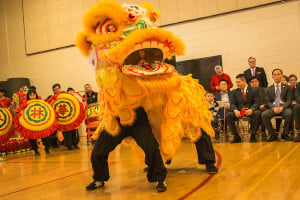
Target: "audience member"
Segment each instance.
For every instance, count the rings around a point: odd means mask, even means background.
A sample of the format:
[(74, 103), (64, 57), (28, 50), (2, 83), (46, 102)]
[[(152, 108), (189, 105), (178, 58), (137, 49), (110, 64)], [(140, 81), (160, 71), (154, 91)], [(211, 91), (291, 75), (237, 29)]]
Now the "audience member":
[(259, 103), (257, 92), (258, 93), (256, 88), (253, 88), (247, 85), (246, 77), (243, 73), (236, 76), (236, 83), (238, 88), (234, 90), (230, 93), (230, 109), (234, 112), (228, 112), (226, 115), (226, 121), (230, 129), (232, 134), (234, 134), (234, 138), (231, 143), (236, 143), (241, 142), (241, 138), (238, 133), (235, 121), (245, 116), (250, 118), (252, 123), (252, 129), (251, 133), (250, 142), (256, 142), (255, 134), (257, 133), (259, 125), (261, 113), (259, 109), (258, 111)]
[(256, 66), (256, 59), (253, 57), (249, 57), (248, 59), (248, 63), (250, 67), (250, 68), (244, 71), (244, 75), (245, 74), (247, 79), (247, 83), (250, 84), (252, 77), (257, 76), (257, 77), (259, 81), (260, 87), (265, 87), (265, 89), (268, 85), (268, 83), (266, 75), (264, 68)]
[(295, 121), (296, 135), (297, 133), (297, 135), (294, 141), (296, 142), (300, 142), (300, 84), (299, 82), (295, 88), (294, 87), (295, 93), (294, 92), (295, 96), (295, 99), (296, 103), (293, 108), (293, 117)]
[(11, 106), (11, 100), (7, 97), (4, 96), (5, 91), (3, 90), (5, 89), (0, 88), (0, 107), (8, 108), (8, 110)]
[(292, 121), (292, 111), (290, 107), (291, 107), (292, 99), (292, 92), (290, 86), (281, 83), (281, 80), (283, 73), (281, 69), (274, 69), (272, 72), (272, 77), (274, 81), (274, 84), (267, 88), (265, 97), (266, 105), (268, 109), (263, 112), (262, 115), (262, 120), (264, 124), (268, 131), (269, 137), (268, 141), (270, 142), (273, 141), (277, 140), (277, 136), (271, 122), (272, 117), (277, 116), (282, 116), (285, 120), (284, 129), (281, 137), (285, 140), (289, 141), (292, 139), (288, 137), (289, 133), (289, 130), (290, 124)]
[[(93, 103), (97, 103), (98, 101), (98, 93), (93, 91), (91, 85), (89, 84), (85, 84), (85, 90), (87, 97), (87, 104), (89, 105)], [(85, 95), (84, 96), (85, 98)]]
[(209, 104), (210, 108), (209, 108), (213, 116), (213, 118), (212, 125), (215, 131), (215, 139), (219, 139), (219, 129), (218, 120), (219, 106), (217, 102), (215, 101), (215, 97), (214, 92), (210, 91), (207, 91), (206, 96), (206, 98)]
[(216, 74), (212, 77), (211, 82), (211, 91), (212, 89), (215, 93), (216, 94), (220, 93), (219, 85), (219, 81), (222, 79), (226, 80), (228, 85), (227, 86), (227, 90), (231, 90), (229, 89), (233, 87), (233, 86), (230, 76), (224, 73), (223, 74), (223, 70), (222, 66), (217, 65), (216, 67), (215, 65), (215, 70)]
[[(265, 88), (261, 87), (259, 87), (259, 81), (258, 77), (254, 76), (251, 80), (250, 85), (253, 88), (257, 88), (258, 92), (259, 106), (259, 110), (262, 112), (266, 110), (265, 97)], [(260, 123), (261, 127), (261, 133), (262, 137), (266, 138), (265, 127), (263, 123)]]
[(288, 85), (288, 78), (289, 80), (288, 76), (284, 75), (282, 75), (281, 82), (282, 83), (286, 85)]
[(220, 93), (215, 96), (217, 97), (215, 97), (217, 101), (221, 101), (223, 105), (220, 107), (219, 111), (219, 115), (220, 119), (224, 119), (225, 120), (221, 121), (223, 126), (222, 130), (223, 128), (225, 131), (227, 127), (225, 117), (227, 112), (230, 108), (230, 104), (229, 97), (230, 91), (227, 90), (228, 86), (227, 81), (223, 79), (222, 79), (219, 81), (219, 85)]

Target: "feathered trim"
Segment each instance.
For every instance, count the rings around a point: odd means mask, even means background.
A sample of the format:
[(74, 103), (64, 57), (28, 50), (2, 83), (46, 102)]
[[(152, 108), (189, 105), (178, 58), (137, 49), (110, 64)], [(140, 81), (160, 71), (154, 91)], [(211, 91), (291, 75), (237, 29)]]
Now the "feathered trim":
[(87, 38), (87, 34), (84, 32), (79, 32), (76, 37), (76, 41), (75, 44), (82, 54), (82, 55), (86, 57), (89, 56), (89, 52), (91, 47), (91, 42), (88, 42)]
[(0, 143), (4, 143), (9, 140), (9, 138), (13, 135), (14, 129), (13, 124), (11, 128), (6, 134), (0, 136)]
[(185, 50), (185, 46), (181, 39), (175, 36), (174, 35), (171, 31), (165, 30), (159, 28), (153, 29), (154, 28), (150, 28), (146, 29), (140, 29), (132, 31), (125, 39), (116, 46), (110, 49), (108, 53), (108, 58), (112, 61), (119, 64), (122, 64), (125, 59), (135, 47), (135, 45), (143, 42), (150, 41), (159, 41), (162, 43), (166, 43), (169, 45), (171, 53), (175, 53), (177, 55), (183, 55)]
[[(61, 132), (66, 132), (77, 128), (82, 123), (85, 118), (85, 110), (83, 104), (75, 97), (76, 100), (79, 104), (80, 108), (79, 115), (75, 121), (70, 124), (66, 125), (59, 125), (58, 123), (58, 130), (63, 131)], [(51, 106), (51, 102), (56, 100), (57, 99), (59, 94), (66, 93), (65, 91), (60, 91), (48, 99), (47, 101)], [(74, 96), (73, 95), (68, 93), (70, 95)]]
[(16, 110), (16, 112), (14, 120), (15, 130), (19, 133), (24, 137), (30, 139), (35, 139), (44, 138), (49, 136), (54, 133), (53, 132), (57, 130), (58, 127), (57, 122), (57, 115), (55, 112), (55, 119), (53, 123), (50, 127), (45, 130), (41, 131), (34, 131), (27, 129), (24, 127), (19, 123), (19, 119), (21, 116), (21, 111), (25, 109), (27, 106), (27, 101), (26, 101), (19, 105), (19, 106)]

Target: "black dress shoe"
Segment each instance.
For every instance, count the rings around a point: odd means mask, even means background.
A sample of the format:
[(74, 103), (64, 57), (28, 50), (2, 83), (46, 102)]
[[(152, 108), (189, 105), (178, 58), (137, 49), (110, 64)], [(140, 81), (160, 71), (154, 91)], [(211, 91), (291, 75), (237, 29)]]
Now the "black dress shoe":
[(285, 135), (282, 135), (281, 138), (282, 139), (286, 141), (292, 141), (292, 140), (289, 136)]
[(158, 193), (165, 192), (167, 189), (166, 185), (164, 181), (158, 181), (156, 186), (156, 190)]
[(73, 147), (71, 146), (67, 146), (68, 151), (69, 150), (73, 150)]
[(230, 142), (233, 143), (241, 143), (241, 138), (237, 133), (234, 137), (234, 139)]
[(80, 149), (77, 145), (72, 148), (76, 149)]
[(165, 164), (170, 165), (172, 161), (172, 159), (167, 159), (169, 160), (166, 160)]
[(215, 163), (207, 163), (206, 166), (206, 170), (208, 174), (214, 174), (218, 172), (218, 168), (215, 168), (217, 167), (213, 164)]
[(276, 135), (271, 135), (269, 139), (268, 138), (267, 142), (277, 141), (278, 139)]
[(87, 186), (86, 187), (86, 191), (96, 190), (95, 189), (105, 186), (104, 185), (104, 181), (94, 181)]
[(294, 142), (300, 142), (300, 134), (299, 132), (296, 138), (295, 138)]
[(255, 135), (251, 135), (250, 140), (251, 143), (257, 142), (257, 138), (256, 140)]

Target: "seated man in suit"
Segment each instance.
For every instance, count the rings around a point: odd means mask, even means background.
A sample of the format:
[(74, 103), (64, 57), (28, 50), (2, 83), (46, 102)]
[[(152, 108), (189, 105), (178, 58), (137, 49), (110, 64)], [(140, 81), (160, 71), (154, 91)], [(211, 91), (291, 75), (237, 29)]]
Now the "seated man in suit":
[(266, 75), (264, 68), (256, 66), (256, 59), (252, 57), (249, 57), (248, 59), (248, 63), (250, 67), (250, 68), (244, 71), (244, 73), (247, 79), (247, 83), (250, 84), (252, 77), (256, 76), (259, 80), (259, 86), (262, 87), (266, 88), (268, 85), (268, 83)]
[[(259, 106), (259, 110), (262, 112), (266, 110), (265, 99), (265, 88), (263, 87), (259, 87), (259, 81), (258, 77), (254, 76), (251, 80), (250, 85), (251, 87), (256, 88), (257, 88), (258, 92)], [(267, 137), (265, 131), (265, 127), (263, 123), (260, 123), (261, 127), (262, 137), (266, 138)]]
[(293, 87), (295, 100), (296, 103), (293, 108), (293, 117), (295, 121), (295, 123), (296, 131), (297, 135), (294, 141), (296, 142), (300, 142), (300, 83), (297, 83), (296, 87), (294, 89)]
[(243, 73), (236, 76), (236, 83), (238, 88), (234, 90), (230, 94), (230, 109), (234, 112), (228, 112), (226, 115), (226, 121), (230, 128), (231, 132), (234, 136), (232, 143), (236, 143), (241, 142), (241, 138), (238, 133), (235, 121), (245, 116), (251, 118), (252, 126), (250, 142), (256, 142), (255, 133), (256, 135), (259, 125), (261, 113), (258, 109), (259, 103), (257, 92), (258, 93), (256, 88), (253, 88), (247, 85), (246, 77)]
[[(224, 107), (220, 107), (219, 111), (218, 115), (219, 114), (220, 119), (224, 119), (224, 117), (229, 109), (230, 109), (230, 105), (229, 98), (230, 91), (228, 89), (227, 91), (228, 85), (228, 84), (226, 80), (225, 79), (221, 79), (218, 84), (219, 86), (220, 93), (215, 96), (216, 100), (216, 101), (220, 101), (224, 102)], [(226, 125), (225, 121), (221, 121), (223, 122), (223, 127), (226, 131)]]
[(291, 87), (282, 83), (281, 82), (281, 78), (283, 74), (282, 70), (280, 69), (274, 69), (272, 72), (272, 77), (274, 81), (274, 84), (267, 88), (265, 92), (265, 98), (267, 110), (265, 110), (262, 114), (262, 120), (264, 124), (268, 131), (269, 136), (270, 136), (268, 140), (269, 142), (277, 140), (277, 136), (271, 122), (272, 117), (277, 116), (282, 116), (285, 120), (284, 128), (282, 136), (282, 139), (289, 141), (292, 139), (287, 135), (289, 135), (289, 131), (290, 123), (292, 123), (292, 111), (290, 107), (291, 107), (292, 99), (292, 94)]

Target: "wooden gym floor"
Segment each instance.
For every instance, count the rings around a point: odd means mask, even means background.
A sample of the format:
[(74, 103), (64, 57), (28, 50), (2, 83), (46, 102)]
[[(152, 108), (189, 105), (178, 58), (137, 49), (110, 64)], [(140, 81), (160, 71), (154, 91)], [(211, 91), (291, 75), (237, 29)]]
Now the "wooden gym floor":
[(281, 141), (269, 143), (265, 142), (249, 143), (249, 138), (245, 137), (243, 143), (231, 144), (224, 140), (224, 135), (219, 142), (214, 142), (214, 147), (216, 151), (217, 164), (220, 168), (217, 175), (206, 175), (205, 167), (197, 164), (197, 156), (194, 144), (184, 140), (168, 169), (167, 184), (168, 190), (164, 193), (155, 193), (155, 183), (148, 183), (143, 169), (146, 167), (144, 163), (144, 155), (140, 148), (134, 143), (125, 145), (120, 145), (110, 154), (109, 161), (111, 178), (102, 189), (86, 192), (84, 187), (92, 181), (92, 173), (90, 161), (91, 146), (86, 145), (85, 137), (81, 138), (80, 150), (67, 151), (64, 146), (52, 151), (50, 155), (44, 154), (43, 147), (39, 148), (41, 156), (34, 156), (32, 152), (11, 155), (7, 156), (5, 161), (0, 162), (0, 200), (54, 199), (132, 199), (152, 200), (161, 199), (165, 200), (182, 199), (200, 199), (211, 200), (230, 199), (296, 200), (300, 200), (300, 150), (299, 143)]

